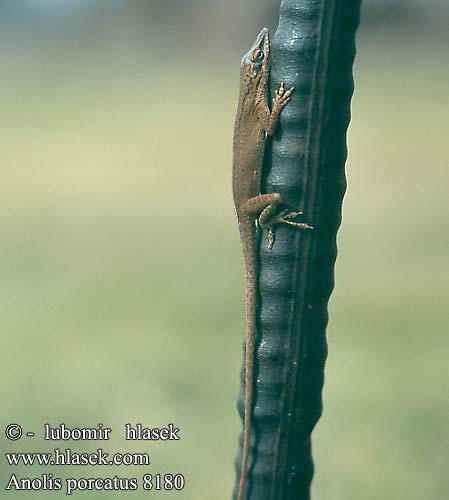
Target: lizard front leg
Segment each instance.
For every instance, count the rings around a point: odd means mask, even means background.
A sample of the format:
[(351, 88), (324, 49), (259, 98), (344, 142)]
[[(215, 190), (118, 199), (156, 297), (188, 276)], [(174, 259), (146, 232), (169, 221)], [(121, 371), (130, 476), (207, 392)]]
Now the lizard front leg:
[(268, 136), (272, 136), (275, 134), (281, 111), (289, 101), (291, 95), (294, 90), (293, 86), (289, 90), (285, 90), (285, 86), (282, 82), (273, 99), (273, 107), (270, 112), (265, 95), (260, 95), (256, 102), (256, 106), (258, 117), (262, 127)]
[(299, 223), (288, 220), (301, 215), (301, 212), (294, 212), (288, 213), (287, 209), (278, 212), (278, 208), (282, 201), (282, 196), (278, 193), (271, 193), (267, 194), (263, 194), (247, 199), (240, 207), (243, 212), (249, 215), (258, 214), (257, 220), (261, 228), (268, 228), (269, 240), (269, 248), (272, 249), (274, 242), (274, 234), (273, 227), (277, 224), (285, 224), (302, 229), (313, 229), (313, 227), (303, 223)]

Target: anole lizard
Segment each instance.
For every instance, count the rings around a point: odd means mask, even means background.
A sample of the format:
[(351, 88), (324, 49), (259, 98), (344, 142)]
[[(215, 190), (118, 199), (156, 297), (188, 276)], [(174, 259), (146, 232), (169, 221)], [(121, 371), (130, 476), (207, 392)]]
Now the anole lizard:
[(268, 103), (269, 57), (270, 47), (268, 30), (263, 28), (252, 47), (244, 56), (241, 63), (240, 80), (240, 92), (233, 141), (233, 193), (244, 257), (246, 284), (246, 338), (245, 363), (244, 439), (238, 495), (237, 500), (243, 500), (248, 466), (250, 431), (253, 397), (254, 358), (256, 330), (257, 279), (257, 225), (269, 230), (269, 249), (274, 245), (273, 225), (286, 224), (302, 229), (312, 229), (310, 225), (290, 221), (302, 213), (292, 212), (287, 214), (288, 210), (279, 211), (279, 205), (283, 202), (280, 193), (261, 194), (261, 181), (266, 138), (275, 134), (281, 111), (288, 102), (294, 88), (286, 90), (282, 83), (274, 96), (271, 112)]

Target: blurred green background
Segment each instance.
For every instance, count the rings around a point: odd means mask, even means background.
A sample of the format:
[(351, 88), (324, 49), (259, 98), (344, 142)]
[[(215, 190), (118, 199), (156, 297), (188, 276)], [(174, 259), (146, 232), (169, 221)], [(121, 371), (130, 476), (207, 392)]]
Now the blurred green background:
[[(2, 490), (13, 471), (19, 477), (36, 477), (51, 471), (55, 477), (141, 477), (144, 472), (181, 473), (187, 478), (184, 492), (153, 495), (198, 499), (231, 498), (240, 421), (236, 411), (244, 322), (244, 289), (242, 261), (230, 190), (231, 146), (240, 57), (262, 25), (276, 26), (277, 1), (99, 1), (4, 0), (0, 4), (0, 55), (4, 74), (0, 83), (1, 221), (1, 428), (14, 421), (38, 435), (11, 444), (1, 432), (1, 452), (50, 450), (68, 443), (43, 443), (42, 424), (94, 427), (100, 422), (113, 428), (112, 442), (73, 444), (73, 450), (150, 451), (151, 467), (63, 468), (7, 467), (3, 457), (0, 468)], [(400, 500), (447, 499), (449, 490), (449, 418), (447, 225), (449, 68), (447, 62), (449, 9), (445, 1), (418, 2), (366, 0), (359, 32), (347, 169), (348, 182), (328, 331), (329, 351), (324, 392), (324, 413), (312, 437), (316, 470), (312, 492), (317, 500), (372, 500), (385, 497)], [(126, 422), (160, 428), (170, 422), (181, 428), (181, 442), (125, 443), (122, 430)], [(2, 492), (6, 498), (62, 498), (63, 492)], [(110, 500), (124, 495), (116, 492), (85, 492), (84, 497)], [(140, 490), (131, 494), (137, 500), (153, 496)]]

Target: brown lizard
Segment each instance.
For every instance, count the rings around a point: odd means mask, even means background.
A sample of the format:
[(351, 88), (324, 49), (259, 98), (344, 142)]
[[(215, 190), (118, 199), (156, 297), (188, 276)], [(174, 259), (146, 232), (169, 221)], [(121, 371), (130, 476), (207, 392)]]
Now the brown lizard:
[(246, 289), (246, 337), (245, 360), (244, 438), (239, 487), (237, 499), (242, 500), (244, 492), (248, 466), (250, 430), (253, 398), (254, 358), (256, 329), (257, 277), (257, 225), (269, 230), (269, 249), (274, 245), (273, 225), (286, 224), (302, 229), (312, 229), (310, 225), (290, 221), (302, 212), (292, 212), (287, 214), (288, 210), (278, 211), (283, 197), (278, 193), (261, 194), (261, 181), (266, 138), (275, 134), (281, 111), (288, 102), (294, 89), (285, 90), (283, 82), (276, 92), (271, 112), (268, 103), (269, 55), (270, 47), (268, 30), (263, 28), (252, 47), (244, 56), (241, 63), (240, 80), (240, 92), (233, 141), (233, 192), (245, 265)]

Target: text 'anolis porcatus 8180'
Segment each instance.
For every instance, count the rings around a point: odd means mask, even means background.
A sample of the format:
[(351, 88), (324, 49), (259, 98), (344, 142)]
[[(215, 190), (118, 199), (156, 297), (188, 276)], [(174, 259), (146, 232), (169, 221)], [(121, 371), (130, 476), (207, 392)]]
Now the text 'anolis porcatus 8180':
[(270, 47), (268, 30), (264, 28), (249, 51), (242, 59), (240, 77), (240, 92), (233, 141), (233, 192), (244, 258), (246, 282), (246, 328), (244, 438), (238, 496), (238, 500), (243, 500), (248, 464), (253, 395), (254, 362), (256, 329), (257, 291), (258, 267), (257, 262), (257, 226), (269, 229), (269, 247), (273, 248), (274, 240), (273, 226), (277, 224), (286, 224), (302, 229), (313, 229), (309, 225), (292, 221), (300, 212), (279, 211), (279, 205), (283, 202), (280, 193), (261, 194), (261, 182), (266, 139), (275, 134), (281, 111), (288, 102), (294, 89), (285, 90), (283, 83), (276, 92), (271, 111), (268, 104), (269, 56)]

